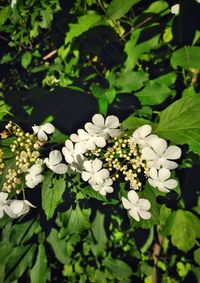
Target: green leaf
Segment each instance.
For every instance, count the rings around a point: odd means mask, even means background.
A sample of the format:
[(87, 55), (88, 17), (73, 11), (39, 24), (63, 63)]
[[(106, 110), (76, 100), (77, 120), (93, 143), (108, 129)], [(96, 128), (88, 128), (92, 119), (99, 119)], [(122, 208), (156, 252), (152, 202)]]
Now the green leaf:
[(200, 105), (200, 96), (191, 96), (189, 97), (185, 97), (178, 100), (172, 104), (160, 113), (160, 120), (157, 128), (155, 131), (155, 133), (162, 137), (170, 140), (176, 144), (188, 144), (191, 150), (196, 153), (200, 154), (200, 117), (199, 113)]
[(79, 233), (84, 230), (89, 228), (91, 225), (89, 218), (88, 211), (90, 215), (90, 210), (81, 210), (78, 204), (75, 209), (74, 211), (72, 208), (66, 212), (66, 214), (68, 217), (68, 224), (66, 229), (67, 233), (73, 234), (74, 233)]
[(65, 240), (59, 238), (58, 231), (54, 228), (52, 228), (50, 233), (48, 237), (47, 236), (47, 241), (51, 246), (54, 252), (57, 259), (63, 264), (69, 264), (70, 261), (68, 257), (67, 256), (67, 244)]
[(9, 17), (11, 10), (11, 8), (9, 4), (8, 6), (7, 6), (0, 10), (0, 28), (1, 28)]
[(66, 187), (66, 183), (64, 175), (63, 177), (59, 176), (58, 179), (55, 177), (53, 177), (53, 172), (48, 172), (42, 185), (42, 206), (44, 210), (48, 220), (53, 217), (55, 210), (57, 207), (62, 201), (62, 196), (64, 192)]
[(117, 79), (116, 78), (115, 86), (120, 89), (120, 92), (117, 93), (124, 92), (125, 92), (129, 93), (133, 91), (135, 91), (141, 88), (144, 84), (144, 82), (148, 80), (148, 75), (145, 73), (140, 71), (138, 72), (132, 71), (128, 70), (130, 71), (122, 71)]
[(108, 257), (103, 260), (103, 264), (110, 272), (113, 276), (119, 280), (121, 280), (129, 278), (133, 273), (132, 269), (131, 268), (128, 264), (121, 260), (112, 258), (110, 257)]
[(27, 51), (22, 55), (21, 60), (21, 64), (24, 69), (28, 69), (26, 68), (30, 65), (32, 58), (32, 54), (28, 51)]
[[(147, 13), (157, 13), (159, 14), (168, 8), (168, 4), (164, 1), (162, 0), (158, 0), (160, 1), (156, 1), (151, 4), (148, 8), (148, 9), (144, 11)], [(168, 11), (169, 13), (169, 10)]]
[(134, 116), (134, 114), (133, 114), (128, 117), (128, 118), (123, 121), (121, 125), (122, 129), (126, 130), (130, 130), (133, 131), (137, 129), (139, 127), (146, 124), (151, 125), (153, 127), (155, 127), (156, 123), (154, 123), (150, 121), (143, 118), (139, 118)]
[(142, 105), (155, 105), (160, 104), (165, 101), (165, 100), (172, 92), (170, 88), (167, 85), (158, 83), (157, 81), (151, 80), (147, 82), (145, 86), (141, 91), (134, 93), (134, 94), (140, 101)]
[(45, 248), (43, 244), (40, 244), (38, 248), (38, 252), (37, 256), (36, 261), (32, 269), (31, 270), (30, 275), (31, 283), (45, 283), (49, 278), (50, 274), (49, 269), (47, 263), (46, 253)]
[(141, 1), (139, 0), (112, 0), (112, 1), (109, 5), (107, 11), (107, 17), (111, 20), (117, 20), (124, 16), (132, 7), (134, 5)]
[(11, 108), (10, 106), (5, 103), (6, 102), (1, 99), (0, 100), (0, 120), (3, 119), (4, 116), (9, 113), (9, 112)]
[(191, 47), (188, 47), (186, 46), (182, 48), (177, 50), (172, 54), (171, 63), (174, 68), (178, 67), (179, 66), (185, 69), (188, 69), (193, 68), (199, 70), (200, 70), (200, 47), (195, 46)]
[(96, 244), (91, 245), (92, 250), (95, 256), (99, 256), (105, 249), (106, 247), (107, 237), (105, 231), (104, 225), (104, 221), (105, 215), (100, 213), (98, 210), (95, 219), (92, 224), (92, 228), (91, 229), (94, 237), (96, 241)]
[(200, 248), (198, 248), (198, 249), (194, 251), (194, 259), (196, 263), (200, 266)]
[(199, 219), (192, 213), (188, 211), (181, 210), (177, 210), (177, 211), (172, 212), (167, 219), (162, 232), (164, 236), (172, 235), (171, 236), (172, 244), (174, 245), (179, 249), (184, 252), (186, 252), (193, 248), (195, 244), (196, 238), (200, 238), (200, 219)]

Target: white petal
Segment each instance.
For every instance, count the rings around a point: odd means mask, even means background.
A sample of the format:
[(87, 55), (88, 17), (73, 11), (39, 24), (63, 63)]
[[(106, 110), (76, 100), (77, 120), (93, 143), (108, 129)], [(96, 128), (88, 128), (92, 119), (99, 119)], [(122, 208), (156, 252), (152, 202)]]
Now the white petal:
[(145, 136), (145, 141), (148, 145), (152, 146), (151, 145), (154, 141), (154, 140), (158, 138), (158, 136), (154, 134), (152, 134), (146, 137)]
[(96, 145), (101, 148), (105, 147), (106, 143), (105, 139), (102, 137), (96, 137), (95, 142)]
[(83, 180), (86, 181), (87, 181), (91, 178), (91, 174), (85, 171), (83, 171), (81, 175)]
[(8, 197), (8, 193), (2, 192), (0, 192), (0, 204), (2, 201), (3, 205), (6, 201)]
[(128, 195), (128, 198), (133, 205), (136, 205), (137, 201), (138, 203), (139, 198), (137, 193), (133, 190), (131, 190), (130, 192), (129, 190), (127, 197)]
[(122, 198), (122, 203), (125, 209), (131, 209), (131, 205), (130, 201), (123, 197)]
[(36, 206), (35, 206), (27, 200), (24, 200), (24, 203), (31, 207), (36, 208)]
[(55, 172), (57, 174), (65, 174), (66, 173), (68, 168), (66, 164), (62, 163), (56, 165), (52, 167), (51, 166), (51, 170)]
[(157, 156), (155, 152), (149, 147), (144, 147), (141, 152), (142, 153), (142, 157), (147, 160), (153, 160), (157, 158)]
[(41, 127), (43, 130), (44, 131), (48, 134), (52, 134), (54, 132), (55, 128), (51, 123), (47, 123), (41, 126)]
[(77, 154), (84, 154), (86, 150), (85, 145), (82, 141), (82, 143), (80, 142), (81, 143), (76, 143), (74, 149)]
[(154, 180), (150, 178), (148, 178), (148, 181), (151, 186), (155, 188), (157, 188), (157, 180)]
[(71, 152), (73, 152), (74, 148), (73, 144), (71, 140), (66, 140), (65, 143), (65, 147)]
[(91, 172), (92, 170), (92, 162), (87, 160), (87, 161), (84, 162), (83, 165), (86, 170), (86, 171)]
[(105, 186), (104, 189), (106, 193), (112, 193), (114, 191), (113, 187), (109, 186)]
[(145, 210), (149, 210), (151, 207), (151, 202), (150, 204), (149, 200), (141, 198), (141, 200), (140, 198), (137, 205), (140, 209)]
[(102, 185), (104, 180), (103, 179), (99, 174), (95, 175), (92, 175), (91, 180), (90, 178), (89, 182), (92, 186), (93, 184)]
[(19, 216), (14, 213), (13, 212), (7, 204), (5, 207), (4, 205), (4, 210), (7, 215), (12, 218), (16, 218)]
[(98, 176), (103, 179), (105, 179), (109, 177), (109, 171), (106, 169), (102, 169), (98, 172)]
[(161, 162), (162, 167), (172, 170), (178, 167), (178, 164), (176, 162), (168, 160), (163, 160), (165, 161)]
[(111, 178), (108, 178), (107, 180), (106, 178), (104, 184), (107, 186), (109, 186), (113, 184), (113, 182)]
[(96, 173), (98, 171), (102, 168), (103, 163), (100, 159), (96, 158), (96, 159), (92, 161), (92, 167)]
[(41, 141), (47, 141), (48, 139), (48, 138), (44, 131), (40, 130), (38, 133), (38, 139)]
[(165, 187), (169, 189), (173, 189), (176, 188), (177, 184), (178, 186), (178, 182), (177, 181), (173, 179), (170, 179), (164, 182)]
[(80, 142), (80, 137), (76, 134), (71, 134), (70, 137), (71, 141), (76, 142), (74, 143), (79, 142)]
[(12, 202), (11, 200), (10, 207), (11, 211), (15, 214), (17, 214), (21, 213), (22, 210), (23, 212), (24, 205), (24, 201), (22, 200), (13, 200)]
[(171, 174), (169, 170), (165, 168), (161, 168), (158, 173), (159, 178), (161, 181), (165, 181), (165, 180), (169, 179)]
[(85, 145), (88, 150), (94, 150), (96, 148), (95, 144), (95, 140), (96, 139), (92, 138), (88, 140)]
[(0, 207), (0, 219), (3, 218), (4, 214), (4, 210), (3, 207)]
[(30, 174), (35, 176), (41, 173), (42, 171), (42, 166), (38, 164), (36, 164), (32, 166), (29, 170)]
[(82, 140), (87, 140), (92, 136), (85, 131), (86, 130), (80, 129), (78, 130), (78, 134), (81, 140), (84, 141)]
[(36, 134), (40, 131), (41, 127), (42, 126), (34, 126), (32, 127), (34, 134)]
[(136, 208), (132, 209), (129, 211), (130, 216), (132, 217), (137, 221), (141, 220), (140, 219), (139, 215), (138, 214), (138, 209)]
[(65, 147), (63, 147), (62, 150), (62, 152), (64, 156), (67, 163), (71, 164), (74, 160), (74, 159), (70, 151)]
[(171, 145), (173, 146), (169, 146), (165, 152), (163, 156), (167, 158), (168, 159), (173, 159), (171, 160), (179, 159), (181, 155), (181, 149), (179, 147), (175, 146)]
[(166, 140), (165, 140), (161, 138), (157, 138), (155, 139), (154, 139), (152, 143), (151, 144), (151, 145), (155, 152), (159, 154), (160, 155), (162, 155), (165, 151), (167, 147), (167, 143)]
[(159, 184), (157, 187), (158, 190), (162, 192), (165, 192), (166, 193), (170, 191), (170, 190), (165, 187), (164, 184)]
[(95, 134), (98, 133), (102, 131), (102, 126), (98, 126), (93, 124), (89, 122), (90, 123), (86, 123), (85, 126), (84, 125), (86, 131), (91, 134)]
[(119, 129), (109, 129), (108, 134), (112, 137), (119, 137), (121, 134), (121, 130)]
[(58, 150), (54, 150), (50, 152), (49, 157), (49, 164), (52, 166), (54, 166), (58, 164), (62, 161), (62, 155), (60, 151)]
[(104, 126), (104, 117), (100, 114), (95, 114), (92, 118), (92, 122), (96, 125), (100, 126)]
[(101, 188), (101, 186), (94, 184), (96, 185), (92, 185), (92, 187), (95, 191), (99, 191)]
[(118, 117), (114, 116), (115, 115), (111, 115), (107, 117), (105, 123), (105, 127), (108, 128), (114, 129), (118, 127), (120, 123), (119, 124), (119, 120)]
[(154, 180), (157, 180), (158, 178), (158, 172), (156, 168), (151, 168), (149, 172), (149, 176)]
[(138, 213), (139, 214), (141, 218), (146, 220), (151, 218), (151, 213), (147, 211), (143, 210), (139, 210)]
[(150, 134), (152, 130), (152, 127), (149, 125), (145, 125), (141, 126), (139, 129), (138, 127), (139, 133), (139, 135), (143, 138), (144, 138)]

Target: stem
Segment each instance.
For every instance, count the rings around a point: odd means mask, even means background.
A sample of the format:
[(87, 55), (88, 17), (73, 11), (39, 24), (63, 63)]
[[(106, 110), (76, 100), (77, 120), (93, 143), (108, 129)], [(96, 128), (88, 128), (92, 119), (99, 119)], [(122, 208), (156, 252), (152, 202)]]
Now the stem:
[(153, 250), (152, 255), (154, 263), (154, 266), (152, 276), (152, 283), (157, 283), (159, 282), (158, 273), (157, 265), (158, 261), (161, 251), (163, 240), (164, 239), (162, 235), (158, 232), (158, 225), (157, 227), (157, 240), (153, 246)]

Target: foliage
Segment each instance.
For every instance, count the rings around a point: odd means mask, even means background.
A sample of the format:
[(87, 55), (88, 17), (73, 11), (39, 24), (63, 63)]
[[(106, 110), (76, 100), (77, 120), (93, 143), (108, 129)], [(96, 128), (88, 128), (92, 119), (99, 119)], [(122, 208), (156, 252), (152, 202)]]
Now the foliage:
[[(44, 156), (55, 147), (60, 148), (72, 130), (80, 128), (95, 112), (118, 115), (122, 123), (121, 127), (131, 133), (141, 125), (150, 124), (156, 134), (182, 147), (182, 161), (176, 172), (180, 182), (179, 187), (167, 194), (158, 193), (152, 188), (144, 187), (143, 196), (152, 200), (153, 217), (150, 221), (142, 220), (139, 224), (129, 218), (119, 203), (118, 190), (126, 192), (126, 185), (119, 182), (112, 197), (103, 197), (88, 186), (83, 186), (79, 178), (72, 175), (59, 177), (46, 171), (43, 186), (27, 191), (34, 204), (41, 199), (41, 205), (25, 216), (12, 221), (7, 217), (0, 219), (1, 234), (0, 255), (0, 277), (3, 282), (40, 282), (162, 282), (199, 282), (200, 274), (199, 224), (200, 202), (198, 178), (199, 174), (200, 136), (199, 96), (200, 86), (199, 60), (200, 54), (200, 30), (196, 19), (200, 10), (200, 4), (193, 0), (180, 1), (180, 10), (179, 15), (172, 14), (170, 9), (177, 1), (107, 0), (66, 1), (62, 0), (39, 1), (25, 0), (9, 1), (5, 0), (0, 3), (0, 67), (2, 73), (0, 99), (1, 138), (0, 144), (4, 154), (5, 166), (0, 182), (1, 186), (5, 179), (5, 171), (12, 166), (14, 157), (10, 147), (12, 140), (3, 129), (10, 119), (26, 130), (34, 124), (54, 121), (57, 128), (50, 140), (49, 148)], [(189, 11), (193, 21), (188, 20)]]

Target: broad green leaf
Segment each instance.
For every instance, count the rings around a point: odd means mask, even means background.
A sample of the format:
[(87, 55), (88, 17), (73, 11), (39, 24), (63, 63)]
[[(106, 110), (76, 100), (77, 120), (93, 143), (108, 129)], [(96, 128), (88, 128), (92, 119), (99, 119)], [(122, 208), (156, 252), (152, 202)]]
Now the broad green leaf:
[(117, 20), (124, 16), (132, 7), (134, 5), (141, 1), (139, 0), (112, 0), (112, 1), (109, 5), (107, 11), (107, 17), (112, 20)]
[(103, 260), (103, 264), (110, 272), (114, 277), (120, 280), (126, 279), (130, 277), (133, 273), (132, 269), (131, 268), (128, 264), (121, 260), (112, 258), (110, 257), (108, 257)]
[(50, 25), (53, 19), (53, 13), (52, 9), (48, 6), (45, 7), (46, 9), (41, 10), (41, 13), (42, 21), (39, 22), (39, 24), (42, 28), (46, 28), (50, 27)]
[(134, 116), (134, 114), (133, 114), (131, 115), (127, 118), (127, 119), (123, 121), (121, 125), (122, 129), (127, 130), (133, 131), (137, 129), (139, 127), (146, 124), (151, 125), (153, 127), (157, 126), (155, 125), (157, 124), (143, 118), (139, 118)]
[(106, 247), (107, 237), (105, 231), (104, 225), (104, 221), (105, 215), (100, 213), (98, 210), (95, 219), (92, 224), (92, 228), (91, 229), (94, 237), (97, 243), (91, 246), (92, 250), (95, 255), (95, 256), (99, 256), (105, 249)]
[(90, 215), (90, 210), (81, 210), (79, 205), (77, 205), (75, 209), (72, 209), (72, 208), (65, 213), (68, 215), (68, 224), (66, 228), (67, 233), (73, 234), (74, 233), (79, 233), (84, 230), (89, 228), (91, 225), (89, 218), (88, 211)]
[(70, 29), (68, 33), (67, 31), (65, 42), (65, 44), (71, 43), (73, 39), (79, 36), (83, 33), (90, 29), (90, 28), (95, 26), (99, 24), (101, 22), (102, 18), (101, 16), (97, 14), (93, 11), (87, 11), (89, 12), (85, 15), (78, 18), (77, 17), (78, 22), (69, 25)]
[(151, 50), (157, 48), (159, 44), (159, 41), (160, 35), (156, 35), (149, 39), (144, 42), (140, 43), (137, 44), (140, 34), (143, 29), (138, 29), (134, 31), (130, 40), (126, 43), (124, 51), (126, 52), (127, 56), (127, 58), (124, 64), (126, 70), (132, 70), (136, 65), (141, 56), (145, 53), (147, 53)]
[(133, 91), (135, 91), (141, 88), (144, 84), (144, 82), (148, 80), (148, 76), (146, 73), (139, 71), (140, 72), (130, 71), (122, 71), (119, 75), (115, 82), (115, 86), (119, 89), (118, 93), (122, 92), (126, 92), (129, 93)]
[(27, 51), (22, 55), (21, 60), (21, 64), (24, 69), (27, 69), (31, 62), (32, 58), (32, 54), (28, 51)]
[(50, 276), (49, 269), (47, 263), (46, 253), (45, 248), (43, 244), (40, 244), (38, 248), (38, 252), (36, 260), (34, 265), (32, 269), (31, 270), (30, 275), (31, 283), (46, 283), (47, 279), (49, 279), (49, 274)]
[(181, 210), (177, 210), (177, 211), (172, 212), (168, 218), (167, 219), (162, 232), (165, 236), (171, 236), (172, 244), (182, 251), (186, 252), (193, 248), (195, 244), (196, 238), (200, 238), (200, 219), (199, 219), (192, 213), (188, 211)]
[(48, 237), (47, 236), (47, 241), (51, 246), (57, 259), (63, 264), (69, 264), (70, 260), (67, 256), (67, 243), (64, 239), (60, 239), (58, 233), (58, 231), (54, 228), (52, 228), (50, 233)]
[(142, 105), (155, 105), (160, 104), (165, 101), (165, 100), (172, 92), (170, 88), (165, 84), (161, 84), (153, 80), (151, 80), (147, 82), (145, 86), (141, 91), (134, 93), (134, 94), (140, 101)]
[(200, 47), (195, 46), (191, 47), (188, 47), (186, 46), (182, 48), (175, 51), (172, 55), (171, 59), (171, 63), (175, 68), (179, 66), (185, 69), (188, 69), (193, 68), (199, 70), (200, 70)]
[(34, 245), (24, 246), (18, 246), (13, 248), (6, 266), (5, 274), (5, 283), (9, 283), (18, 278), (22, 276), (26, 269), (32, 265), (33, 258), (36, 247), (36, 244), (32, 244)]
[(93, 187), (90, 186), (88, 186), (84, 188), (81, 191), (81, 192), (84, 196), (85, 197), (89, 197), (105, 202), (107, 202), (107, 198), (106, 197), (102, 195), (98, 192), (91, 188)]
[(170, 140), (176, 144), (188, 144), (191, 150), (196, 153), (200, 154), (200, 117), (199, 113), (200, 105), (200, 96), (191, 96), (189, 97), (185, 97), (178, 100), (172, 104), (160, 113), (160, 120), (157, 128), (155, 131), (155, 133), (162, 137)]
[(200, 248), (198, 248), (198, 249), (194, 251), (194, 259), (196, 263), (200, 266)]
[(66, 183), (65, 178), (64, 176), (56, 178), (57, 177), (53, 177), (53, 172), (48, 172), (42, 185), (42, 206), (44, 210), (48, 220), (53, 217), (55, 210), (57, 207), (62, 201), (62, 196), (64, 192), (66, 187)]
[(10, 5), (3, 7), (0, 11), (0, 30), (1, 28), (9, 17), (11, 10), (11, 9)]
[(168, 14), (169, 10), (167, 9), (168, 7), (168, 3), (166, 1), (160, 0), (158, 1), (156, 1), (151, 4), (148, 8), (148, 9), (145, 10), (146, 13), (157, 13), (159, 14), (166, 10), (168, 11), (166, 11)]

